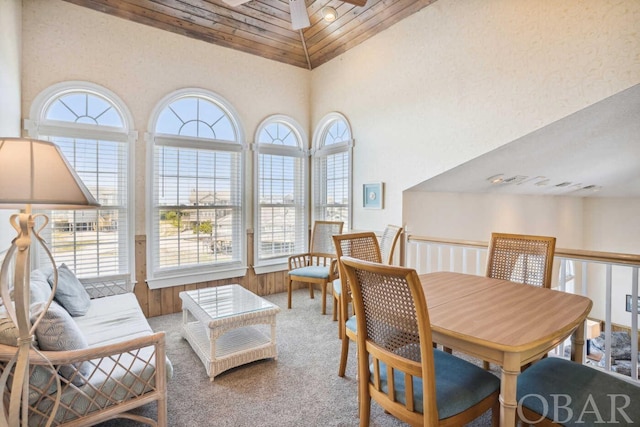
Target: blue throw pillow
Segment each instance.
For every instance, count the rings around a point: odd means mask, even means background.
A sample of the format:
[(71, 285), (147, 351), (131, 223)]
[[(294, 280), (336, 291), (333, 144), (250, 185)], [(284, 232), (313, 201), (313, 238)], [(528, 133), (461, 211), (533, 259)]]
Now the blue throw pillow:
[[(58, 303), (68, 311), (71, 316), (82, 316), (86, 314), (90, 306), (90, 297), (85, 288), (75, 275), (65, 264), (61, 264), (58, 270), (58, 283), (55, 291), (54, 298)], [(53, 272), (48, 279), (51, 286), (53, 286)]]
[[(62, 351), (84, 349), (88, 347), (86, 339), (75, 322), (66, 310), (53, 301), (36, 327), (35, 332), (38, 345), (41, 350), (50, 351)], [(81, 374), (87, 376), (91, 371), (91, 366), (87, 361), (82, 363), (67, 365), (59, 367), (59, 373), (64, 377), (71, 380), (73, 384), (80, 386), (84, 384), (84, 379), (75, 374), (77, 369)], [(45, 303), (33, 304), (31, 310), (31, 322), (33, 323), (43, 310), (46, 304)]]
[(31, 304), (42, 302), (47, 302), (52, 294), (51, 286), (48, 281), (48, 275), (40, 270), (33, 270), (30, 274), (30, 300)]

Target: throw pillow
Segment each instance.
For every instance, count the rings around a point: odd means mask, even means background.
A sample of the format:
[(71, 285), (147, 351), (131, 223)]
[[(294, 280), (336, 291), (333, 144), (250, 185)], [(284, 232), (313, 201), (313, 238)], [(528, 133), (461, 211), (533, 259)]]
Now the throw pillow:
[[(58, 270), (58, 282), (54, 297), (57, 302), (68, 311), (71, 316), (82, 316), (86, 314), (90, 306), (90, 297), (85, 288), (75, 275), (65, 264), (61, 264)], [(49, 285), (53, 286), (53, 273), (48, 277)]]
[(48, 281), (48, 276), (43, 271), (39, 270), (33, 270), (30, 274), (30, 300), (31, 304), (42, 302), (47, 302), (52, 293), (51, 287)]
[[(28, 400), (30, 405), (34, 404), (41, 395), (43, 390), (47, 389), (47, 393), (50, 394), (56, 391), (56, 382), (51, 380), (52, 374), (48, 368), (43, 366), (37, 366), (32, 366), (29, 381), (30, 387)], [(0, 315), (0, 344), (13, 346), (17, 346), (18, 330), (12, 321), (7, 316), (6, 311)]]
[[(36, 328), (35, 333), (38, 343), (40, 349), (47, 351), (62, 351), (84, 349), (88, 347), (87, 341), (80, 330), (67, 311), (54, 301), (41, 319)], [(79, 386), (84, 385), (84, 379), (75, 374), (77, 369), (83, 376), (87, 376), (91, 370), (91, 366), (88, 361), (75, 364), (62, 366), (58, 370), (63, 377), (71, 380), (74, 385)], [(31, 322), (34, 323), (36, 319), (42, 312), (46, 304), (41, 303), (36, 305), (32, 306)]]
[(13, 322), (6, 313), (1, 314), (4, 317), (0, 317), (0, 344), (12, 346), (17, 346), (18, 332), (17, 328)]

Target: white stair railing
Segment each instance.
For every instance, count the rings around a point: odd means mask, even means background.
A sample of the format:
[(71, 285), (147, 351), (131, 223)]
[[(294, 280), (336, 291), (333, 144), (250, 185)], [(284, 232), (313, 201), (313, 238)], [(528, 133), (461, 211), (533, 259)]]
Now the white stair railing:
[[(552, 287), (558, 290), (588, 296), (593, 300), (594, 306), (589, 317), (604, 324), (603, 330), (605, 339), (604, 370), (613, 371), (611, 354), (612, 334), (614, 327), (621, 329), (629, 329), (631, 340), (631, 379), (638, 381), (638, 320), (639, 308), (638, 273), (640, 266), (640, 255), (556, 248), (554, 260), (554, 278)], [(419, 274), (437, 271), (449, 271), (480, 275), (485, 275), (488, 242), (435, 238), (406, 234), (403, 244), (403, 265), (416, 269)], [(560, 355), (564, 354), (564, 344), (557, 349)]]

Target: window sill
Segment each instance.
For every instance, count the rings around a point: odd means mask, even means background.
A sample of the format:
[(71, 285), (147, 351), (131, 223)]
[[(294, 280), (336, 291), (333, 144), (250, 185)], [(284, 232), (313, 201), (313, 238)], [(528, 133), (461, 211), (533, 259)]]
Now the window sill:
[(218, 270), (218, 271), (182, 273), (178, 275), (165, 276), (156, 278), (150, 278), (146, 281), (150, 289), (158, 289), (176, 286), (214, 281), (245, 276), (247, 271), (247, 267), (238, 267), (227, 270)]

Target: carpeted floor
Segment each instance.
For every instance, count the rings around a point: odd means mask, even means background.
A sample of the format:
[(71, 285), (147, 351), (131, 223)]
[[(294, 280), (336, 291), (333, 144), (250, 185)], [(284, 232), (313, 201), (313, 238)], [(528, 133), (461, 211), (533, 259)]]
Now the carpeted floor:
[[(150, 318), (149, 322), (155, 331), (166, 331), (167, 355), (174, 366), (174, 375), (168, 384), (168, 417), (170, 427), (311, 427), (322, 426), (357, 427), (358, 422), (355, 344), (351, 343), (346, 376), (340, 379), (337, 374), (340, 352), (340, 341), (337, 337), (337, 323), (331, 320), (331, 314), (320, 315), (319, 292), (314, 300), (309, 299), (307, 290), (294, 291), (292, 310), (286, 309), (286, 292), (265, 297), (283, 308), (277, 317), (278, 360), (258, 361), (217, 375), (214, 382), (209, 381), (204, 366), (180, 333), (181, 313)], [(390, 427), (407, 425), (384, 413), (377, 404), (372, 403), (370, 427)], [(114, 420), (99, 425), (102, 427), (132, 427), (141, 425), (128, 420)], [(490, 410), (468, 426), (476, 427), (491, 426)], [(155, 415), (156, 407), (152, 403), (138, 412)]]

